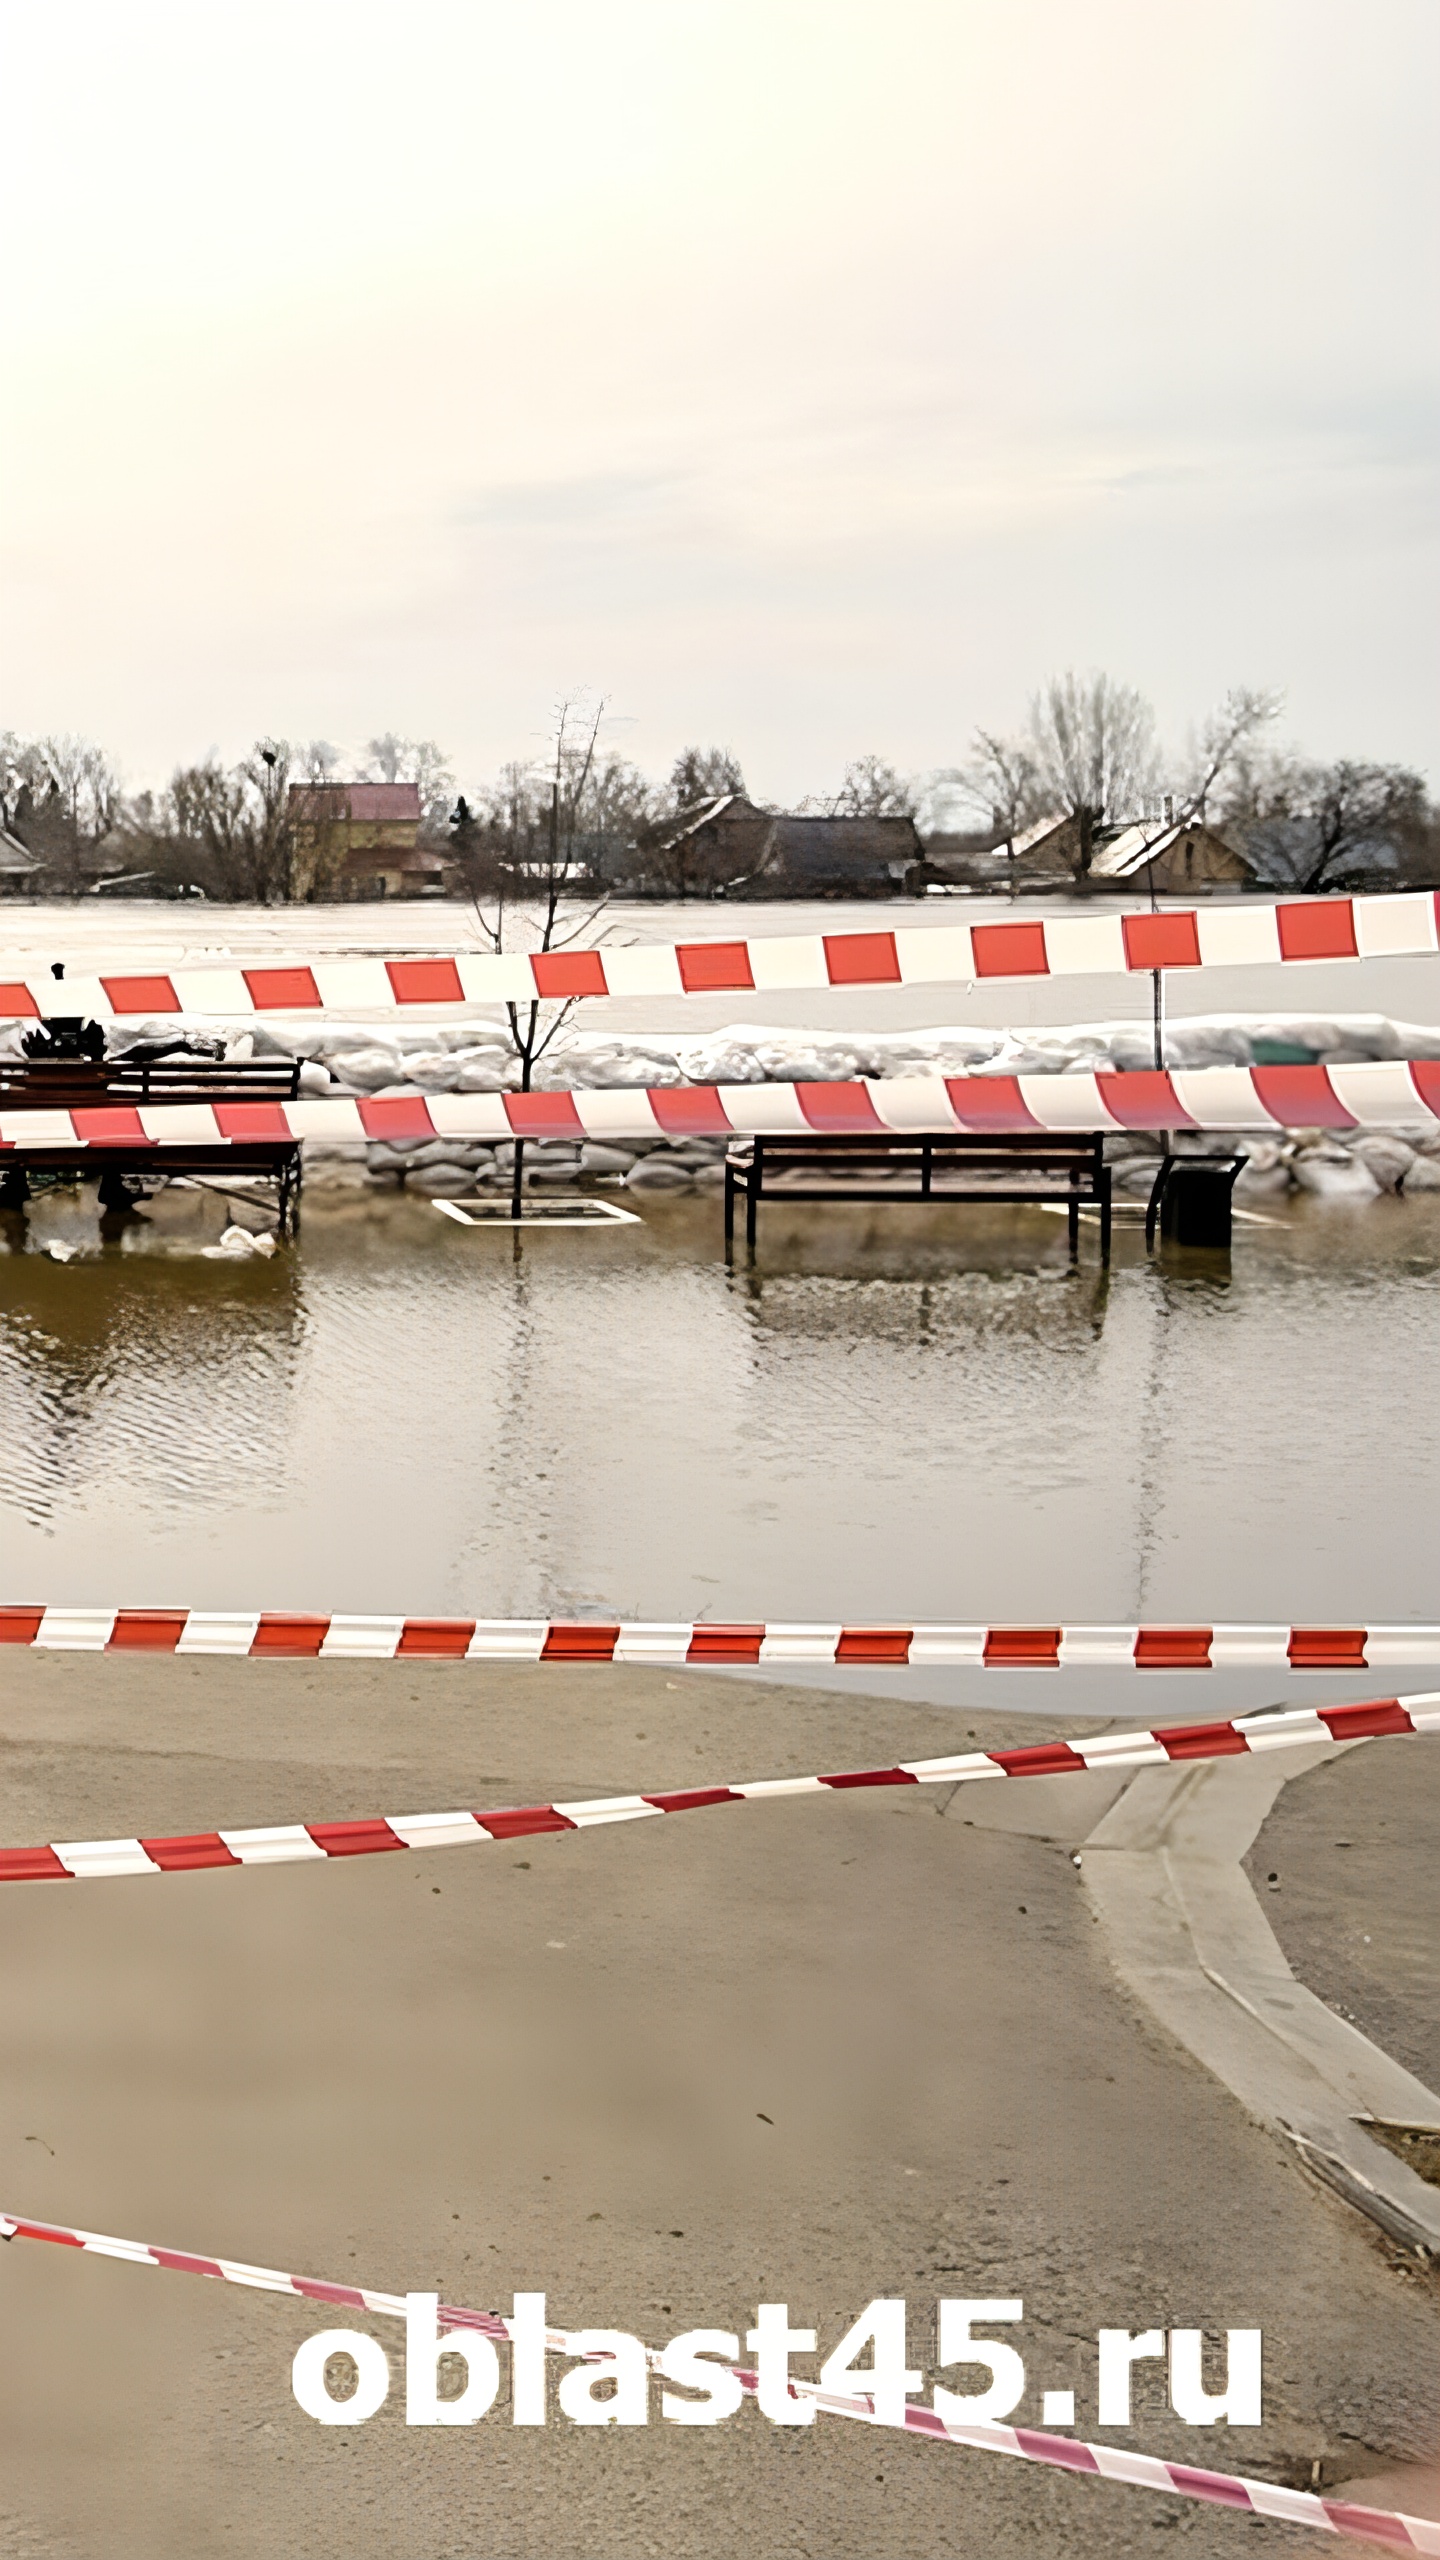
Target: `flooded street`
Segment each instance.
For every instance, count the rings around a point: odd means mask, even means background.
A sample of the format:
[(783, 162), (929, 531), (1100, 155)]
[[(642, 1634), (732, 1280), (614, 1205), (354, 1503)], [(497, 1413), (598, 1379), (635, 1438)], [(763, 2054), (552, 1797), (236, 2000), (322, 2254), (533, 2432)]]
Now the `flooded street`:
[[(417, 1199), (313, 1195), (297, 1242), (264, 1265), (204, 1261), (220, 1206), (172, 1192), (116, 1244), (98, 1244), (93, 1191), (50, 1195), (0, 1257), (0, 1422), (8, 1455), (3, 1502), (7, 1597), (64, 1602), (654, 1618), (1433, 1619), (1434, 1523), (1440, 1491), (1440, 1201), (1287, 1202), (1238, 1227), (1233, 1258), (1145, 1256), (1135, 1221), (1121, 1221), (1108, 1283), (1087, 1227), (1078, 1272), (1067, 1267), (1063, 1220), (1037, 1211), (766, 1207), (756, 1269), (723, 1262), (719, 1197), (645, 1200), (643, 1226), (513, 1237), (461, 1229)], [(1012, 1675), (1006, 1703), (1046, 1703), (1045, 1676)], [(78, 1258), (57, 1264), (39, 1247), (68, 1238)]]

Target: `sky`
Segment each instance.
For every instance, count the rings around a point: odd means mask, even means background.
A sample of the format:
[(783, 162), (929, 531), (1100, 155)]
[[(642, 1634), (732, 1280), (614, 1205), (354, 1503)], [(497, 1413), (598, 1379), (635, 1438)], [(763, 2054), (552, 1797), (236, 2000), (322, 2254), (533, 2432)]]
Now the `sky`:
[(1436, 0), (1083, 0), (252, 0), (3, 0), (5, 365), (0, 397), (0, 726), (95, 736), (138, 786), (212, 750), (233, 759), (258, 735), (327, 736), (350, 755), (381, 729), (439, 738), (465, 783), (542, 749), (558, 697), (604, 696), (608, 742), (657, 773), (689, 742), (728, 745), (760, 798), (833, 792), (849, 758), (875, 752), (912, 774), (962, 762), (976, 725), (1013, 730), (1048, 673), (1098, 667), (1145, 690), (1174, 741), (1236, 682), (1283, 689), (1287, 735), (1311, 753), (1404, 760), (1440, 779), (1436, 661)]

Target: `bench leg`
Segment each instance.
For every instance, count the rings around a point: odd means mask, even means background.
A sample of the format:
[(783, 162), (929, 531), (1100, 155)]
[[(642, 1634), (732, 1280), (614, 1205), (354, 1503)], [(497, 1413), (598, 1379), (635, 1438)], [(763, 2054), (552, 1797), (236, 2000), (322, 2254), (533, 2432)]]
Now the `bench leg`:
[(1112, 1176), (1107, 1166), (1101, 1173), (1101, 1257), (1103, 1265), (1108, 1266), (1111, 1258), (1112, 1216)]
[(746, 1232), (747, 1250), (752, 1257), (755, 1253), (757, 1236), (757, 1214), (760, 1180), (760, 1161), (757, 1153), (747, 1177), (746, 1214)]
[(734, 1172), (727, 1160), (725, 1168), (724, 1209), (724, 1244), (727, 1258), (732, 1254), (734, 1241), (734, 1219), (735, 1191)]
[(1067, 1217), (1069, 1252), (1072, 1260), (1078, 1259), (1079, 1231), (1079, 1199), (1078, 1190), (1072, 1186), (1069, 1199)]

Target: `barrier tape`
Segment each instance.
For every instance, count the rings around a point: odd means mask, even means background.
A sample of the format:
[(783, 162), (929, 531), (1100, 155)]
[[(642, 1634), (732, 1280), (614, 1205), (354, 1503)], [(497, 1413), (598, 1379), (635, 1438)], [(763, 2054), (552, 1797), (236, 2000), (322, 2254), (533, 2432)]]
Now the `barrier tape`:
[(66, 1110), (21, 1106), (0, 1108), (0, 1148), (105, 1150), (320, 1139), (420, 1144), (442, 1136), (475, 1141), (762, 1136), (1077, 1133), (1162, 1130), (1272, 1133), (1287, 1128), (1376, 1129), (1440, 1127), (1440, 1059), (1265, 1067), (901, 1077), (887, 1079), (477, 1094), (381, 1094), (366, 1098), (146, 1105), (112, 1104)]
[(971, 1669), (1063, 1669), (1352, 1671), (1407, 1666), (1440, 1660), (1440, 1625), (1308, 1626), (1237, 1623), (1213, 1625), (845, 1625), (828, 1623), (572, 1622), (141, 1608), (96, 1609), (4, 1604), (0, 1609), (0, 1645), (40, 1650), (326, 1660), (483, 1661), (681, 1666), (798, 1664), (915, 1666), (958, 1665)]
[(1411, 1697), (1254, 1714), (1230, 1720), (928, 1759), (876, 1768), (485, 1811), (465, 1810), (209, 1832), (193, 1835), (72, 1842), (0, 1849), (0, 1882), (149, 1875), (439, 1848), (577, 1831), (748, 1800), (902, 1785), (960, 1784), (982, 1779), (1035, 1777), (1216, 1758), (1270, 1749), (1440, 1730), (1440, 1692)]
[[(1440, 950), (1440, 892), (1422, 892), (1145, 912), (1065, 915), (887, 931), (768, 936), (664, 945), (616, 946), (515, 956), (465, 952), (446, 956), (351, 958), (266, 967), (183, 967), (142, 972), (107, 966), (63, 980), (63, 1009), (100, 1019), (190, 1013), (237, 1017), (279, 1012), (369, 1012), (462, 1003), (821, 989), (836, 986), (928, 985), (1408, 956)], [(58, 1009), (57, 983), (47, 969), (0, 982), (0, 1016), (35, 1019)]]
[[(878, 2416), (870, 2396), (829, 2393), (799, 2377), (790, 2379), (789, 2398), (812, 2401), (819, 2412), (1116, 2481), (1375, 2543), (1387, 2548), (1440, 2556), (1440, 2523), (1139, 2454), (1120, 2448), (997, 2423), (966, 2424), (908, 2404), (899, 2420)], [(182, 2252), (0, 2212), (0, 2238), (42, 2241), (143, 2266), (153, 2266), (392, 2319), (406, 2318), (405, 2296), (298, 2276), (265, 2267)], [(510, 2342), (515, 2325), (498, 2314), (442, 2304), (436, 2318), (440, 2330), (471, 2330), (500, 2343)], [(578, 2350), (565, 2330), (544, 2330), (546, 2352), (592, 2362), (603, 2361), (603, 2350)], [(736, 2365), (728, 2368), (751, 2397), (759, 2389), (756, 2371)], [(644, 2349), (646, 2366), (654, 2374), (662, 2368), (659, 2351)]]

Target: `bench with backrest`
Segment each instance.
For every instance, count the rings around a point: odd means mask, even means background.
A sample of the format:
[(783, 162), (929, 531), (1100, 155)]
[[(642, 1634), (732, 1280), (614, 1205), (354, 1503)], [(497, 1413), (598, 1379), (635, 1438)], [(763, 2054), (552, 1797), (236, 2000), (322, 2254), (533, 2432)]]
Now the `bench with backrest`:
[(1078, 1251), (1080, 1206), (1091, 1202), (1099, 1208), (1102, 1259), (1109, 1261), (1111, 1238), (1111, 1175), (1103, 1159), (1102, 1133), (1055, 1133), (996, 1135), (756, 1137), (729, 1148), (725, 1164), (725, 1235), (727, 1250), (733, 1245), (737, 1197), (744, 1195), (747, 1248), (755, 1250), (758, 1204), (767, 1191), (788, 1201), (867, 1201), (891, 1203), (1057, 1202), (1068, 1207), (1070, 1248)]
[[(259, 1059), (231, 1062), (173, 1053), (157, 1058), (98, 1058), (73, 1054), (0, 1061), (0, 1113), (69, 1112), (151, 1106), (266, 1102), (293, 1099), (299, 1091), (299, 1061)], [(300, 1186), (300, 1146), (293, 1137), (167, 1141), (163, 1147), (107, 1136), (89, 1143), (48, 1133), (29, 1140), (19, 1119), (11, 1116), (6, 1144), (0, 1150), (0, 1205), (20, 1209), (30, 1195), (32, 1175), (74, 1179), (101, 1178), (102, 1206), (118, 1206), (127, 1185), (182, 1176), (257, 1178), (277, 1183), (280, 1232), (290, 1229)]]

